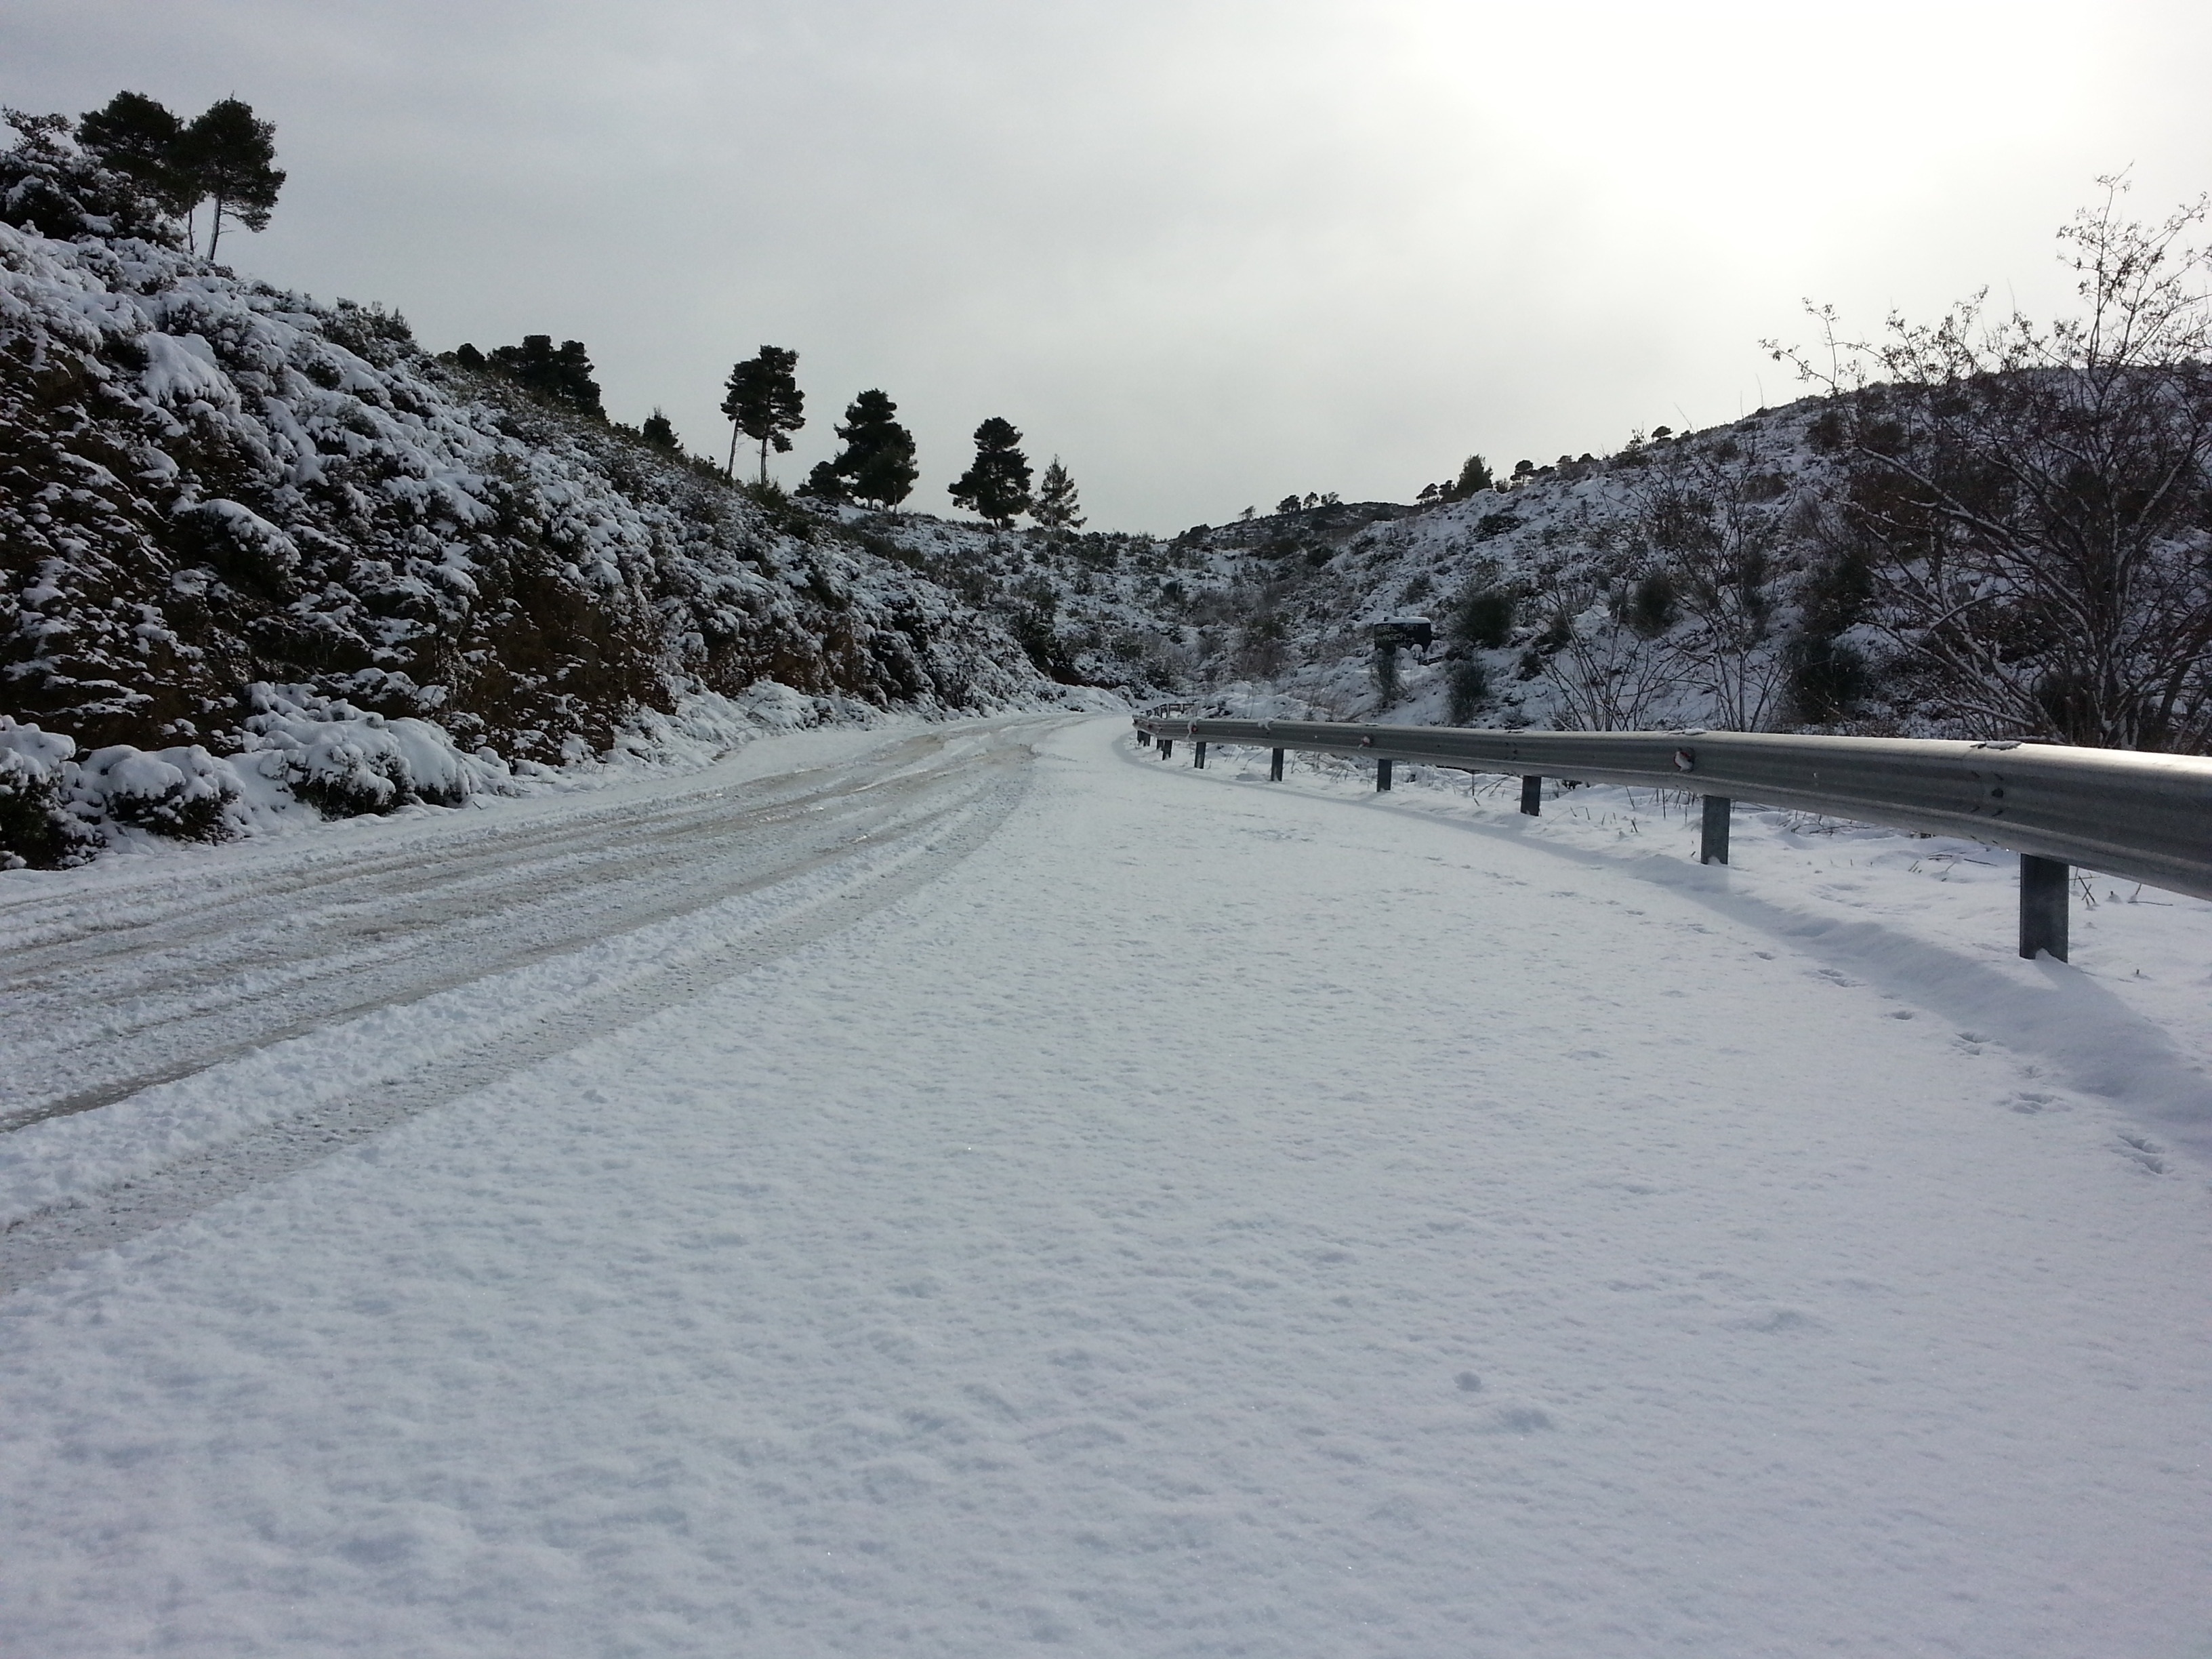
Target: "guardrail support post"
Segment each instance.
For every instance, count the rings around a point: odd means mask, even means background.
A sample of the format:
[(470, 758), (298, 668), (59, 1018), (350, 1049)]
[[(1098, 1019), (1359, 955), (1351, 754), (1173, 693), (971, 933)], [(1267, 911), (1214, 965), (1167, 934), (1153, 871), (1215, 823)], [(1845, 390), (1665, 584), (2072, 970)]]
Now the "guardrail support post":
[(1729, 798), (1707, 795), (1703, 797), (1700, 851), (1700, 864), (1728, 864), (1729, 832), (1732, 803)]
[(2069, 941), (2070, 866), (2063, 862), (2023, 853), (2020, 863), (2019, 955), (2032, 961), (2041, 951), (2063, 963), (2068, 959)]
[(1543, 778), (1540, 775), (1523, 775), (1519, 811), (1524, 816), (1537, 817), (1540, 815)]
[(1270, 781), (1279, 781), (1283, 780), (1285, 751), (1283, 748), (1278, 747), (1271, 750)]
[(1388, 792), (1393, 788), (1393, 761), (1388, 757), (1377, 760), (1376, 775), (1376, 787), (1378, 792)]
[(1137, 733), (1137, 742), (1139, 746), (1150, 746), (1153, 741), (1151, 732), (1139, 729)]
[(1202, 740), (1194, 742), (1193, 765), (1194, 769), (1202, 769), (1206, 765), (1206, 743)]
[(1163, 737), (1158, 739), (1158, 746), (1161, 758), (1167, 759), (1171, 757), (1173, 747), (1173, 739)]

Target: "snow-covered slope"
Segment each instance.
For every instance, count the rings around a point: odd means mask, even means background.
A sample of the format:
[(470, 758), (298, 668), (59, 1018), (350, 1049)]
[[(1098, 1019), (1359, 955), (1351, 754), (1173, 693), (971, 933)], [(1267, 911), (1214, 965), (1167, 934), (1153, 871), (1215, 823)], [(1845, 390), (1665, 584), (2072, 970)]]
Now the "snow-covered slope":
[[(1931, 733), (1946, 729), (1944, 716), (1863, 622), (1868, 598), (1863, 574), (1843, 568), (1826, 505), (1838, 471), (1825, 401), (1809, 400), (1705, 432), (1635, 441), (1611, 458), (1564, 458), (1499, 489), (1420, 506), (1337, 502), (1189, 530), (1173, 538), (994, 533), (930, 520), (876, 520), (871, 526), (1007, 617), (1022, 638), (1068, 674), (1119, 684), (1133, 695), (1201, 698), (1227, 710), (1552, 726), (1666, 725)], [(1404, 613), (1431, 617), (1438, 636), (1426, 662), (1401, 653), (1393, 688), (1379, 684), (1370, 630), (1374, 623)]]
[[(558, 765), (607, 750), (641, 719), (701, 693), (733, 696), (769, 681), (818, 702), (823, 716), (885, 708), (971, 713), (1052, 699), (1055, 690), (1011, 637), (949, 592), (770, 496), (747, 492), (622, 432), (550, 410), (511, 386), (432, 360), (390, 313), (343, 303), (330, 308), (248, 280), (155, 240), (85, 233), (66, 241), (0, 222), (0, 666), (11, 732), (0, 732), (0, 848), (49, 862), (87, 842), (70, 796), (101, 818), (212, 833), (238, 792), (218, 763), (285, 730), (295, 763), (318, 747), (309, 726), (328, 726), (345, 754), (270, 772), (280, 788), (310, 783), (327, 810), (355, 810), (495, 787), (518, 765)], [(111, 815), (100, 781), (143, 750), (158, 759), (124, 771)], [(100, 778), (66, 769), (89, 754), (107, 757)]]

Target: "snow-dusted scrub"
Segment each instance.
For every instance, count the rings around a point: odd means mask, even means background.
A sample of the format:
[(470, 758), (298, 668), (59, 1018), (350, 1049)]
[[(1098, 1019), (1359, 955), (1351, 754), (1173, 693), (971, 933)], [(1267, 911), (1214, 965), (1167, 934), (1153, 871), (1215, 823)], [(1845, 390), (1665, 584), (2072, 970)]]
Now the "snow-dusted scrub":
[(0, 871), (33, 865), (52, 867), (82, 862), (100, 843), (70, 808), (76, 771), (72, 757), (76, 746), (72, 740), (0, 714)]
[[(1906, 729), (1917, 711), (1882, 701), (1819, 518), (1814, 502), (1837, 468), (1812, 429), (1821, 406), (1809, 401), (1705, 433), (1632, 443), (1613, 458), (1571, 459), (1529, 473), (1512, 489), (1427, 507), (1338, 502), (1189, 530), (1172, 538), (996, 533), (928, 520), (875, 520), (868, 530), (1001, 617), (1047, 672), (1118, 685), (1133, 697), (1192, 696), (1240, 713), (1607, 728), (1680, 723), (1753, 729), (1792, 724), (1855, 730)], [(1438, 640), (1427, 661), (1376, 662), (1371, 625), (1405, 612), (1433, 616)]]
[[(297, 786), (328, 810), (380, 810), (394, 799), (450, 799), (471, 787), (454, 757), (489, 757), (485, 766), (573, 763), (701, 693), (736, 696), (762, 680), (857, 707), (967, 713), (1036, 702), (1052, 691), (1015, 641), (948, 592), (842, 535), (831, 522), (731, 486), (620, 431), (551, 410), (511, 386), (432, 360), (394, 314), (342, 301), (331, 307), (244, 279), (149, 234), (126, 235), (79, 199), (111, 186), (49, 138), (0, 157), (0, 589), (1, 707), (86, 750), (202, 749), (219, 759), (274, 741), (276, 714), (252, 688), (286, 686), (293, 706), (345, 735), (293, 736)], [(141, 817), (215, 823), (222, 812), (189, 781), (178, 800)], [(22, 781), (9, 799), (24, 802), (45, 785)]]
[[(2045, 324), (1966, 302), (1931, 325), (1895, 321), (1881, 341), (1851, 343), (1824, 312), (1825, 345), (1789, 356), (1825, 394), (1704, 432), (1637, 435), (1616, 453), (1516, 465), (1507, 485), (1414, 507), (1318, 499), (1161, 541), (1107, 537), (992, 537), (952, 526), (887, 526), (927, 569), (959, 559), (964, 593), (1000, 611), (1036, 661), (1247, 714), (1297, 707), (1327, 717), (1613, 729), (1672, 725), (2036, 740), (2198, 753), (2212, 749), (2212, 249), (2201, 242), (2212, 204), (2202, 199), (2148, 227), (2123, 216), (2123, 181), (2108, 180), (2106, 199), (2059, 233), (2061, 259), (2076, 273), (2080, 313)], [(1409, 611), (1433, 617), (1438, 639), (1428, 661), (1376, 653), (1372, 624)]]

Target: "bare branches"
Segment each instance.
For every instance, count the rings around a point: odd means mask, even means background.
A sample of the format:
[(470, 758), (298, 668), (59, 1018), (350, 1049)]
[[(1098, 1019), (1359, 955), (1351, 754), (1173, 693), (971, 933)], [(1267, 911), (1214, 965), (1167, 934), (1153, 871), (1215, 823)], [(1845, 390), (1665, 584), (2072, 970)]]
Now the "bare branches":
[(2205, 749), (2212, 737), (2212, 371), (2202, 359), (2212, 346), (2212, 254), (2197, 239), (2212, 209), (2203, 198), (2148, 227), (2122, 216), (2126, 180), (2110, 178), (2101, 200), (2059, 231), (2060, 257), (2076, 273), (2081, 313), (2042, 326), (2017, 312), (1992, 320), (1979, 294), (1926, 325), (1893, 316), (1876, 343), (1844, 338), (1832, 308), (1808, 307), (1822, 331), (1819, 348), (1768, 348), (1837, 399), (1837, 422), (1849, 460), (1837, 519), (1841, 541), (1877, 572), (1881, 595), (1872, 622), (1963, 720), (2002, 733), (2114, 747)]

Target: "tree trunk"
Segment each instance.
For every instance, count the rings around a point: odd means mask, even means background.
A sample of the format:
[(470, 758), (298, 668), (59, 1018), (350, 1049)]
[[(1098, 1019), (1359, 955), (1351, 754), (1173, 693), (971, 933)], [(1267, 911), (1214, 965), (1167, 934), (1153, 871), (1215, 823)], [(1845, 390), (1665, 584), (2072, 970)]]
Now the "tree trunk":
[(222, 221), (223, 198), (216, 197), (214, 201), (210, 246), (207, 256), (211, 261), (215, 257)]
[(764, 436), (761, 441), (760, 450), (759, 484), (764, 489), (768, 483), (767, 460), (769, 440)]
[(728, 459), (726, 465), (726, 477), (733, 481), (734, 476), (734, 457), (740, 430), (733, 421), (732, 440)]

